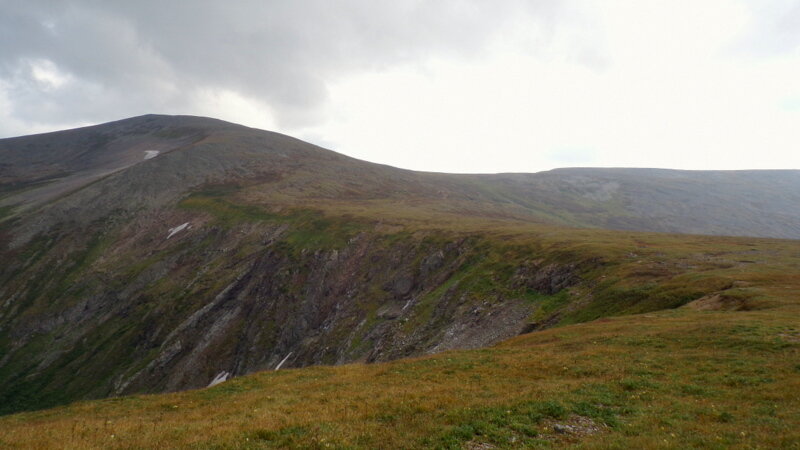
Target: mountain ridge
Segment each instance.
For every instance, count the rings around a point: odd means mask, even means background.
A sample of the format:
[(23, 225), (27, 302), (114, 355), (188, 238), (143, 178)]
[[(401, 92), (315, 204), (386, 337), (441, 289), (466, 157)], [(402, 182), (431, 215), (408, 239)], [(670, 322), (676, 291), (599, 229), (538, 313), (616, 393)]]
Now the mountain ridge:
[[(392, 198), (396, 191), (401, 191), (437, 210), (453, 209), (453, 205), (442, 205), (443, 200), (468, 210), (503, 217), (570, 226), (643, 231), (739, 235), (800, 239), (800, 215), (793, 206), (800, 203), (800, 171), (680, 171), (668, 169), (592, 168), (564, 168), (530, 174), (451, 174), (411, 171), (357, 160), (283, 135), (202, 117), (145, 115), (101, 125), (63, 132), (69, 134), (90, 133), (95, 139), (108, 140), (125, 149), (127, 161), (119, 167), (92, 166), (88, 174), (72, 174), (43, 187), (14, 195), (13, 164), (6, 163), (0, 169), (0, 207), (10, 208), (14, 204), (42, 203), (68, 189), (77, 189), (90, 182), (141, 162), (143, 149), (158, 150), (168, 153), (185, 146), (190, 149), (211, 135), (220, 136), (217, 140), (250, 140), (254, 146), (286, 145), (303, 149), (292, 162), (278, 161), (267, 153), (255, 156), (242, 151), (218, 163), (231, 165), (237, 156), (244, 162), (274, 174), (299, 176), (298, 184), (324, 180), (330, 193), (296, 191), (292, 194), (302, 199), (321, 200), (330, 198), (332, 193), (352, 196), (356, 192), (375, 198)], [(25, 138), (0, 139), (0, 148), (6, 160), (13, 149), (22, 149)], [(55, 132), (28, 137), (35, 142), (44, 137), (64, 139)], [(48, 171), (49, 180), (57, 175), (71, 172), (64, 168)], [(133, 144), (128, 136), (138, 134), (146, 136)], [(753, 198), (748, 204), (736, 200), (746, 194)], [(220, 141), (215, 150), (233, 151)], [(264, 164), (265, 157), (273, 158), (272, 164)], [(26, 183), (35, 178), (28, 173)], [(373, 177), (365, 180), (365, 172)], [(287, 156), (277, 152), (279, 159)], [(414, 183), (418, 188), (408, 191)]]

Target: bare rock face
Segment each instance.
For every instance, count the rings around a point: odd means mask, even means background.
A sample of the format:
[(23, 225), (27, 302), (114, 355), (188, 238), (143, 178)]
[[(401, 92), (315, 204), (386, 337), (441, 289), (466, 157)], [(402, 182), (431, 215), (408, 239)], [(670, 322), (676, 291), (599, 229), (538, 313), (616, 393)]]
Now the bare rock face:
[(393, 294), (396, 299), (403, 299), (407, 297), (414, 287), (414, 282), (413, 278), (409, 275), (401, 275), (390, 283), (387, 287), (389, 291)]
[(575, 264), (559, 264), (557, 263), (545, 264), (541, 261), (531, 261), (520, 267), (515, 274), (514, 281), (515, 285), (528, 288), (539, 293), (547, 295), (551, 295), (571, 286), (579, 281)]
[(422, 263), (420, 268), (420, 272), (423, 277), (426, 277), (433, 273), (441, 267), (444, 263), (445, 259), (444, 251), (440, 250), (433, 253), (424, 259)]
[[(286, 217), (222, 227), (203, 213), (191, 213), (162, 210), (107, 229), (97, 225), (60, 239), (39, 238), (33, 242), (51, 245), (38, 261), (23, 262), (16, 268), (41, 281), (37, 286), (17, 280), (7, 285), (1, 333), (13, 339), (0, 368), (11, 386), (38, 386), (40, 393), (66, 389), (76, 398), (205, 387), (222, 373), (236, 376), (259, 370), (361, 361), (382, 361), (452, 349), (477, 348), (519, 334), (538, 305), (522, 298), (531, 285), (551, 293), (579, 280), (576, 270), (568, 266), (542, 263), (530, 272), (520, 268), (519, 281), (496, 279), (497, 291), (490, 295), (474, 290), (482, 283), (480, 264), (498, 264), (478, 238), (450, 237), (433, 232), (398, 238), (363, 227), (331, 244), (299, 243), (295, 239), (309, 223), (285, 223)], [(69, 379), (53, 382), (50, 374), (66, 370), (89, 374), (92, 380), (107, 380), (76, 387)], [(181, 223), (193, 224), (166, 239), (165, 231)], [(24, 379), (14, 378), (20, 363), (31, 367)], [(329, 229), (316, 229), (320, 235), (334, 233), (339, 225), (332, 223)], [(52, 344), (31, 352), (43, 340)]]

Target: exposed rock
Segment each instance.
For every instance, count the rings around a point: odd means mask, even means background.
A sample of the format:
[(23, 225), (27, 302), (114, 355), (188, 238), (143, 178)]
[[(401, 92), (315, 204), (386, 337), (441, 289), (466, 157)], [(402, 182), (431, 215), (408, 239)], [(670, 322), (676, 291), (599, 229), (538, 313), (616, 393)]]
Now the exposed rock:
[(388, 288), (396, 298), (401, 299), (406, 297), (410, 293), (414, 286), (414, 282), (413, 278), (409, 275), (401, 275), (392, 282), (388, 287)]
[(550, 427), (555, 433), (573, 436), (580, 437), (596, 434), (603, 431), (605, 427), (604, 425), (596, 423), (595, 421), (588, 417), (576, 415), (571, 415), (566, 420), (558, 421), (548, 421), (545, 425)]
[(422, 277), (426, 278), (433, 272), (442, 267), (445, 259), (444, 252), (441, 250), (435, 252), (423, 260), (420, 270)]
[(473, 441), (470, 441), (465, 443), (463, 448), (466, 450), (489, 450), (497, 448), (496, 446), (489, 443)]
[(402, 304), (398, 304), (394, 302), (387, 304), (378, 309), (376, 314), (378, 318), (390, 320), (396, 319), (402, 315), (404, 309)]
[(573, 285), (579, 281), (576, 271), (576, 265), (564, 265), (553, 263), (544, 265), (539, 261), (533, 261), (518, 268), (514, 281), (517, 286), (523, 286), (546, 295), (551, 295)]
[(685, 305), (685, 308), (701, 311), (743, 311), (752, 309), (747, 298), (739, 296), (731, 296), (722, 292), (704, 296)]

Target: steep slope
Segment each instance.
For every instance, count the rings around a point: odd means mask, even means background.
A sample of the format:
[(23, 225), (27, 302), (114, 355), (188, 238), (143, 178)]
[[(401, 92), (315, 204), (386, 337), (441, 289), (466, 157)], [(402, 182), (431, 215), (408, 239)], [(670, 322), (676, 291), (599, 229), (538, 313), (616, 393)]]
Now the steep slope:
[[(799, 248), (795, 241), (649, 234), (558, 228), (554, 224), (631, 226), (664, 231), (696, 222), (676, 206), (691, 200), (689, 194), (669, 196), (672, 185), (710, 189), (698, 180), (710, 177), (724, 190), (748, 180), (761, 180), (762, 198), (797, 182), (797, 174), (695, 174), (607, 170), (523, 175), (457, 175), (418, 173), (359, 161), (281, 135), (203, 118), (146, 116), (80, 130), (0, 141), (7, 162), (3, 169), (3, 203), (0, 289), (0, 412), (48, 406), (76, 399), (202, 387), (223, 372), (239, 375), (276, 367), (386, 360), (452, 349), (481, 347), (526, 331), (609, 316), (673, 308), (703, 298), (733, 309), (775, 307), (787, 303), (787, 293), (797, 293)], [(761, 230), (752, 234), (794, 233), (795, 224), (771, 210), (795, 201), (794, 190), (782, 199), (741, 209), (761, 214), (724, 228), (712, 209), (703, 230)], [(722, 190), (711, 197), (726, 214), (741, 201), (725, 204)], [(30, 154), (25, 149), (51, 146)], [(769, 218), (772, 228), (758, 228)], [(650, 204), (664, 200), (663, 210)]]
[(734, 448), (797, 448), (800, 444), (800, 329), (795, 319), (797, 305), (789, 309), (743, 312), (700, 312), (684, 309), (607, 319), (524, 335), (491, 348), (453, 352), (388, 363), (269, 371), (234, 379), (212, 388), (164, 395), (132, 396), (76, 404), (51, 410), (0, 417), (0, 446), (11, 448), (463, 448)]

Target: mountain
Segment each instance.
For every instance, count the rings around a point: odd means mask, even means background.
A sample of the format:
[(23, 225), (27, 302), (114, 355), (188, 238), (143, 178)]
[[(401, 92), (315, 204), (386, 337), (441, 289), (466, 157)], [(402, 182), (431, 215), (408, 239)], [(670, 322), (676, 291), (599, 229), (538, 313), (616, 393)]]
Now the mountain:
[[(395, 215), (409, 219), (421, 214), (448, 217), (465, 215), (579, 227), (662, 232), (770, 237), (800, 239), (800, 171), (684, 171), (653, 169), (562, 169), (532, 174), (466, 175), (414, 172), (360, 161), (278, 134), (199, 117), (149, 115), (82, 129), (0, 140), (0, 205), (8, 216), (13, 207), (23, 210), (48, 202), (99, 181), (108, 188), (103, 197), (130, 189), (139, 194), (133, 198), (113, 198), (122, 209), (143, 205), (160, 206), (201, 185), (217, 183), (239, 191), (238, 196), (271, 204), (290, 205), (298, 202), (322, 209), (364, 211), (367, 216), (391, 203)], [(157, 154), (158, 160), (146, 163)]]
[(686, 307), (700, 310), (793, 312), (800, 279), (800, 241), (767, 238), (800, 238), (800, 171), (693, 172), (647, 169), (562, 169), (533, 174), (465, 175), (414, 172), (356, 160), (283, 135), (200, 117), (148, 115), (81, 129), (0, 140), (0, 276), (0, 412), (10, 413), (92, 398), (206, 387), (212, 380), (270, 369), (385, 361), (452, 350), (481, 348), (524, 333), (614, 316)]

